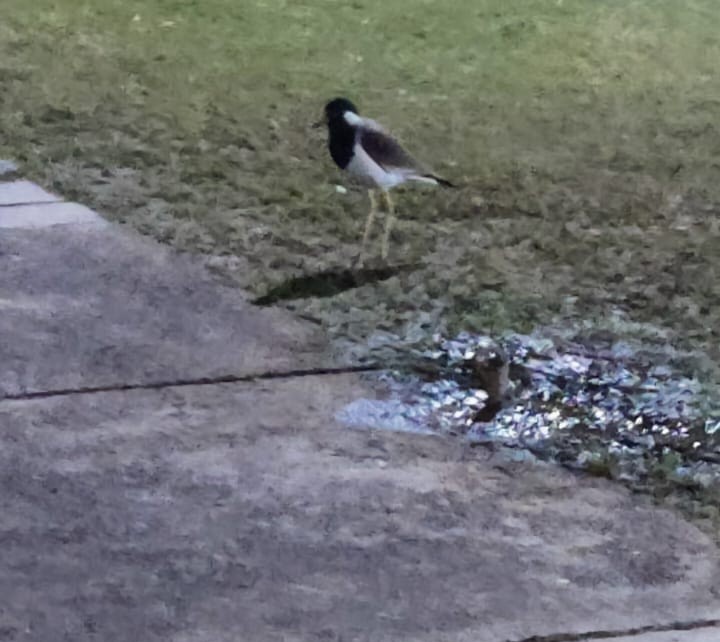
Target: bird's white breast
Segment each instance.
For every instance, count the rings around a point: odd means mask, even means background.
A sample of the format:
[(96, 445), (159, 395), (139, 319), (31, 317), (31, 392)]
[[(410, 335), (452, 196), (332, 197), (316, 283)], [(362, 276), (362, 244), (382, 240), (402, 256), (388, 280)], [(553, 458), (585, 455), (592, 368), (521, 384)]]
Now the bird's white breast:
[(389, 189), (398, 185), (406, 180), (406, 171), (391, 169), (387, 171), (373, 160), (365, 151), (360, 144), (356, 142), (353, 148), (354, 153), (352, 158), (346, 169), (351, 174), (366, 183), (374, 184), (379, 187), (385, 189)]

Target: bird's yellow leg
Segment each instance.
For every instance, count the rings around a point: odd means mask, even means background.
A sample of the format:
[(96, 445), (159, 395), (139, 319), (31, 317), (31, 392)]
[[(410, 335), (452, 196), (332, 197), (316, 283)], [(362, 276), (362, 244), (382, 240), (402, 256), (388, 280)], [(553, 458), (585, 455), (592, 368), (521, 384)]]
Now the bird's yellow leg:
[(386, 221), (381, 250), (381, 256), (384, 261), (388, 258), (390, 236), (395, 220), (395, 208), (390, 196), (389, 192), (384, 190), (383, 194), (387, 207)]
[(368, 195), (370, 203), (370, 211), (369, 211), (365, 226), (360, 253), (358, 260), (358, 264), (362, 266), (368, 241), (373, 223), (377, 213), (377, 203), (373, 189), (368, 189)]

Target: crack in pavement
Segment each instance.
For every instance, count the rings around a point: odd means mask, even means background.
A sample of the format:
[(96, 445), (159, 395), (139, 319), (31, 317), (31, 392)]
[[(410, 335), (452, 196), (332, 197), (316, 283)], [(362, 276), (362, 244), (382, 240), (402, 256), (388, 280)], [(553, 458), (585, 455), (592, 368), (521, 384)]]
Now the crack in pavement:
[[(606, 630), (590, 631), (582, 633), (559, 633), (544, 635), (536, 635), (520, 639), (509, 640), (505, 642), (587, 642), (593, 640), (602, 640), (615, 638), (641, 636), (650, 633), (662, 633), (683, 632), (704, 629), (718, 629), (720, 625), (720, 619), (712, 619), (708, 620), (699, 620), (683, 622), (674, 622), (663, 625), (649, 625), (621, 630)], [(720, 638), (720, 630), (718, 630), (718, 638)]]
[(68, 201), (60, 200), (43, 200), (41, 201), (23, 201), (4, 203), (0, 205), (0, 210), (7, 208), (17, 208), (27, 206), (42, 206), (60, 204), (66, 203)]
[(9, 394), (0, 394), (0, 403), (11, 401), (22, 401), (67, 396), (141, 390), (151, 390), (198, 386), (207, 386), (231, 383), (239, 383), (265, 380), (286, 379), (314, 376), (327, 376), (368, 372), (376, 372), (386, 369), (378, 364), (355, 366), (300, 369), (242, 375), (223, 375), (212, 377), (186, 378), (142, 383), (112, 384), (101, 386), (93, 386), (48, 390), (29, 391)]

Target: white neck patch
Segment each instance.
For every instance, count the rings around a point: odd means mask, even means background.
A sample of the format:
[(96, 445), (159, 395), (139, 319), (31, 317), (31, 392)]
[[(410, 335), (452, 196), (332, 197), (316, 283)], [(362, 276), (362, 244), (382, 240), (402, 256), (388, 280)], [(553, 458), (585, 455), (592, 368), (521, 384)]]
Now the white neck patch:
[(351, 111), (346, 111), (342, 114), (344, 119), (350, 126), (358, 126), (362, 124), (363, 120), (359, 115)]

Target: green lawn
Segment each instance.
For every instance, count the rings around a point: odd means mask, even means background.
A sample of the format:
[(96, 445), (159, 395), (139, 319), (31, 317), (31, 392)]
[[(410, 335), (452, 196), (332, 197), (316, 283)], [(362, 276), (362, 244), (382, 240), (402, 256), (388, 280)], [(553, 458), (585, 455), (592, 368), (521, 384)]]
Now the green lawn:
[(720, 73), (720, 7), (715, 0), (478, 0), (389, 2), (186, 0), (4, 0), (0, 36), (0, 157), (12, 157), (35, 179), (177, 247), (214, 256), (212, 265), (256, 294), (297, 274), (347, 266), (357, 250), (366, 205), (363, 192), (336, 193), (334, 185), (343, 180), (327, 158), (323, 133), (310, 129), (326, 99), (343, 93), (400, 135), (414, 153), (463, 187), (451, 193), (419, 189), (397, 197), (401, 222), (392, 248), (394, 262), (420, 262), (422, 268), (330, 298), (296, 302), (297, 309), (324, 322), (336, 335), (363, 340), (376, 327), (402, 335), (420, 323), (428, 332), (441, 318), (456, 327), (497, 331), (551, 322), (589, 323), (627, 333), (646, 333), (707, 356), (705, 370), (720, 360), (720, 236), (717, 205), (720, 201)]

